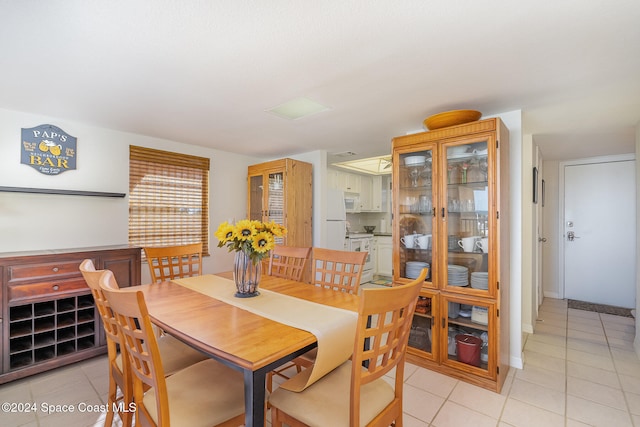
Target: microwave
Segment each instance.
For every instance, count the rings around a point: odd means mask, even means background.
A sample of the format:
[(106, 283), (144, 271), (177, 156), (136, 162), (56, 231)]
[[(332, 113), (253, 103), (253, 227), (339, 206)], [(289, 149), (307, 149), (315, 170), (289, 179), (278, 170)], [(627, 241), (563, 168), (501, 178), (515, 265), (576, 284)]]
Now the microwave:
[(357, 194), (353, 194), (345, 193), (344, 199), (345, 203), (345, 209), (347, 213), (353, 213), (360, 212), (360, 206), (359, 195)]

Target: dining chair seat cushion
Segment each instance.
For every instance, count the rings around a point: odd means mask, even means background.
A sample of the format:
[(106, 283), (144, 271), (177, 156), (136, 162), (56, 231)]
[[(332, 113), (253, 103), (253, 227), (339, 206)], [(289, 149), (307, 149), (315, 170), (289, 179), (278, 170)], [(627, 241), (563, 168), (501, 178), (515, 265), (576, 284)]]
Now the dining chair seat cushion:
[[(201, 361), (208, 359), (206, 355), (192, 348), (175, 338), (169, 335), (164, 335), (157, 339), (158, 345), (160, 352), (165, 376), (171, 375), (178, 371)], [(115, 362), (120, 371), (123, 372), (122, 359), (122, 352), (116, 358)]]
[[(216, 425), (235, 417), (244, 412), (244, 385), (242, 373), (211, 359), (207, 359), (177, 372), (171, 376), (166, 378), (166, 382), (169, 406), (170, 421), (171, 427), (191, 427)], [(143, 402), (153, 420), (157, 423), (156, 390), (153, 388), (144, 394)]]
[(118, 353), (117, 358), (116, 356), (115, 363), (116, 365), (120, 371), (121, 372), (123, 372), (122, 355), (122, 353)]
[[(294, 392), (280, 388), (276, 389), (269, 397), (270, 403), (294, 418), (310, 426), (326, 427), (327, 426), (338, 427), (342, 426), (349, 427), (350, 400), (351, 362), (347, 361), (302, 392)], [(364, 426), (380, 413), (394, 398), (394, 389), (382, 378), (361, 387), (361, 426)]]
[(166, 334), (157, 339), (159, 350), (161, 357), (165, 376), (173, 375), (176, 372), (201, 361), (209, 359), (206, 355), (196, 350), (174, 337)]

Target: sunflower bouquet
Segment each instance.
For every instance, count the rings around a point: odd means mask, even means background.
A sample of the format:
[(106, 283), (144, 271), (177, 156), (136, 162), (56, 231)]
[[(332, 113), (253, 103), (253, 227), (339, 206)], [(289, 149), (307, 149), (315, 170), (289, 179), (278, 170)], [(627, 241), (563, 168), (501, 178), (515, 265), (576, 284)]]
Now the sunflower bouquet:
[(219, 241), (218, 247), (227, 246), (229, 252), (233, 251), (237, 252), (242, 251), (256, 264), (264, 258), (268, 256), (269, 252), (275, 245), (275, 237), (285, 237), (287, 231), (285, 227), (272, 221), (268, 223), (264, 223), (260, 221), (244, 219), (232, 224), (225, 222), (221, 223), (215, 234)]

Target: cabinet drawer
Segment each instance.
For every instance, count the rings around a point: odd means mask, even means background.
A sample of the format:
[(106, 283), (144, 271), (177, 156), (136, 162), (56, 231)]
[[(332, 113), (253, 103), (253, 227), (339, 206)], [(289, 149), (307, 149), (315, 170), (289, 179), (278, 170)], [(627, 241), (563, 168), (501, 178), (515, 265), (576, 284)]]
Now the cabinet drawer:
[(23, 281), (35, 279), (56, 279), (64, 277), (72, 277), (76, 276), (81, 277), (79, 266), (83, 260), (65, 260), (48, 263), (36, 264), (15, 265), (9, 267), (9, 283), (17, 281)]
[(85, 289), (88, 290), (88, 286), (82, 277), (78, 277), (63, 281), (57, 280), (47, 281), (33, 284), (11, 285), (8, 286), (8, 301), (25, 300), (35, 298), (48, 297), (55, 298), (59, 295)]

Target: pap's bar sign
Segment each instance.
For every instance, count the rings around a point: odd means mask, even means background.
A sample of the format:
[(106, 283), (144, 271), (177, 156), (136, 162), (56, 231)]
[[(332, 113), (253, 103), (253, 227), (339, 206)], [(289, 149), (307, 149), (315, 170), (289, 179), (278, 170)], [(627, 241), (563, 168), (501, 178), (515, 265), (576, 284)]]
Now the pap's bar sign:
[(76, 158), (77, 138), (70, 135), (58, 127), (48, 124), (44, 124), (31, 128), (22, 128), (21, 163), (31, 166), (43, 174), (52, 175), (56, 175), (66, 171), (76, 169)]

